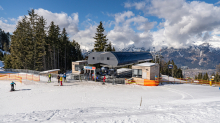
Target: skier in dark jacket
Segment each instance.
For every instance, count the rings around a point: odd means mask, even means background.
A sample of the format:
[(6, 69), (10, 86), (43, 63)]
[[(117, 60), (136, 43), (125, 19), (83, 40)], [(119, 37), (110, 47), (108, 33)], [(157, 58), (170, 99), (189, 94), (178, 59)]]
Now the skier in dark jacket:
[(60, 77), (58, 73), (57, 80), (58, 78), (58, 83), (60, 83)]
[(17, 84), (12, 81), (11, 85), (10, 83), (11, 87), (11, 91), (15, 91), (14, 86), (15, 85)]

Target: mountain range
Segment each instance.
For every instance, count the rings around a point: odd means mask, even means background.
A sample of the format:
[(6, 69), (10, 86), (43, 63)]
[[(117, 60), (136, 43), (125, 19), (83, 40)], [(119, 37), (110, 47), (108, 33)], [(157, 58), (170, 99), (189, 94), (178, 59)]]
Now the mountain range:
[[(157, 55), (160, 54), (164, 57), (163, 58), (162, 60), (167, 61), (165, 62), (173, 60), (178, 67), (186, 66), (190, 69), (196, 69), (194, 68), (201, 69), (215, 69), (216, 67), (216, 65), (220, 64), (220, 48), (216, 48), (212, 47), (209, 43), (204, 43), (200, 45), (194, 45), (187, 47), (189, 48), (183, 48), (177, 49), (170, 47), (172, 48), (162, 48), (160, 51), (154, 52), (150, 49), (145, 49), (144, 47), (140, 47), (138, 48), (133, 45), (130, 46), (126, 48), (120, 50), (120, 51), (125, 52), (131, 52), (144, 51), (148, 51), (152, 53), (152, 55), (157, 54)], [(93, 51), (89, 51), (83, 50), (82, 52), (84, 56), (89, 56), (87, 55)]]

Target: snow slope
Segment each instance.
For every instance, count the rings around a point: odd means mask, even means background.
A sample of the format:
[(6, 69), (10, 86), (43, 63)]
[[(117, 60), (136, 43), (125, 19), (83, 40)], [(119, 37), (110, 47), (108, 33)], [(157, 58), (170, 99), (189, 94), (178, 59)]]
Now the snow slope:
[[(64, 122), (85, 123), (95, 122), (102, 123), (104, 122), (109, 123), (153, 123), (186, 123), (190, 122), (197, 123), (205, 122), (207, 123), (220, 122), (220, 91), (218, 87), (213, 87), (200, 85), (180, 84), (168, 84), (155, 87), (140, 86), (134, 85), (115, 85), (109, 84), (103, 85), (97, 82), (88, 82), (70, 81), (70, 80), (62, 86), (56, 86), (59, 85), (55, 81), (51, 83), (47, 83), (43, 81), (39, 82), (23, 81), (23, 83), (17, 83), (15, 92), (9, 92), (10, 88), (10, 81), (0, 81), (0, 122), (21, 122), (19, 123), (27, 122), (60, 123)], [(140, 104), (142, 98), (142, 104)]]

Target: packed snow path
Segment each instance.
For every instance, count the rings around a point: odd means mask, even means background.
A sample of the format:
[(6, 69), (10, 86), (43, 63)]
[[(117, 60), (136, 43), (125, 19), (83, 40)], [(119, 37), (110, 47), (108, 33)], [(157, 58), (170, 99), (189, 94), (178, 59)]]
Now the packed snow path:
[[(109, 84), (103, 85), (97, 82), (83, 82), (73, 81), (68, 83), (64, 83), (64, 86), (57, 86), (57, 83), (33, 82), (29, 82), (17, 83), (15, 92), (9, 92), (10, 88), (10, 81), (0, 81), (0, 122), (44, 122), (42, 123), (51, 122), (78, 122), (104, 122), (117, 123), (126, 122), (145, 123), (149, 122), (158, 123), (184, 123), (189, 122), (198, 123), (205, 122), (209, 123), (220, 122), (220, 91), (218, 87), (213, 87), (200, 85), (180, 84), (176, 84), (174, 85), (170, 84), (154, 87), (131, 85), (115, 85)], [(140, 105), (142, 97), (142, 104)]]

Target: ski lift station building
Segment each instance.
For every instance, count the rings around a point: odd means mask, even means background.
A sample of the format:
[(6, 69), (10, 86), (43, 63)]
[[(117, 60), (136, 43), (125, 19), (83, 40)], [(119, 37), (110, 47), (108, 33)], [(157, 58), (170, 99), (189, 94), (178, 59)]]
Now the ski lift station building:
[(89, 54), (88, 59), (87, 61), (80, 61), (72, 62), (72, 73), (78, 73), (79, 67), (83, 68), (82, 67), (84, 65), (92, 65), (99, 64), (102, 66), (108, 67), (111, 68), (118, 68), (129, 65), (132, 65), (132, 78), (135, 79), (137, 78), (140, 79), (155, 80), (155, 76), (159, 76), (159, 65), (156, 63), (150, 63), (149, 61), (153, 59), (151, 53), (147, 52), (93, 52)]

